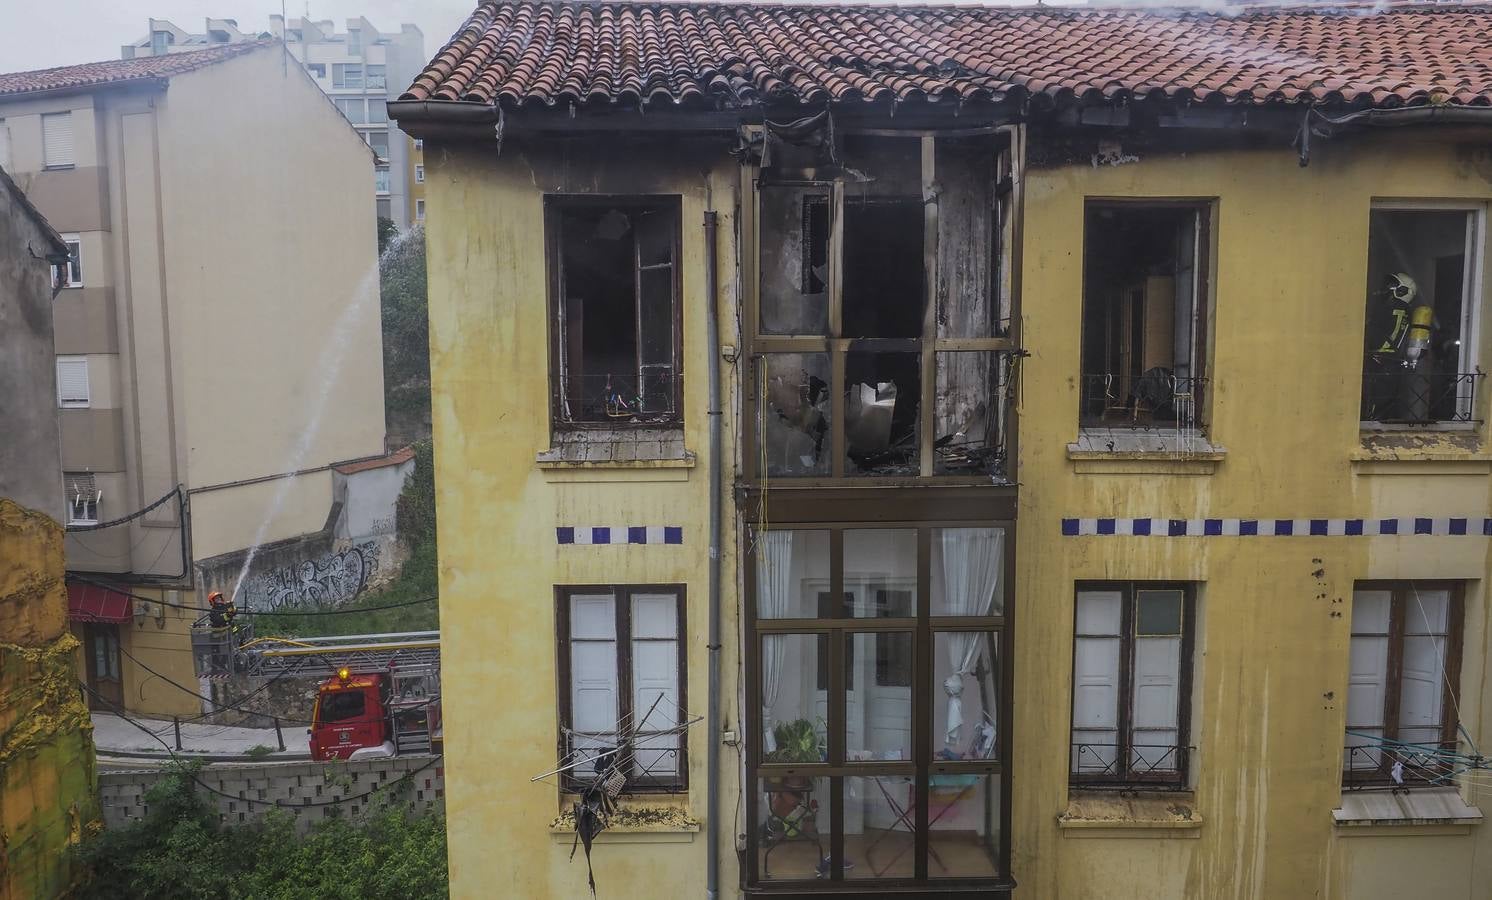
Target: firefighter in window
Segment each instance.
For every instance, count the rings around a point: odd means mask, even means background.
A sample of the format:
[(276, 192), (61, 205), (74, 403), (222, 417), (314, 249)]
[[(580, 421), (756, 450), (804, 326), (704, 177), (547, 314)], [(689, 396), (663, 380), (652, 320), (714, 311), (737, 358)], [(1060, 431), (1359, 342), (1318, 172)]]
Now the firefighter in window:
[(1433, 306), (1421, 298), (1416, 281), (1407, 272), (1390, 274), (1385, 290), (1388, 300), (1383, 317), (1376, 324), (1382, 337), (1369, 353), (1368, 368), (1370, 386), (1365, 417), (1370, 420), (1424, 420), (1430, 415), (1428, 364), (1423, 372), (1419, 372), (1420, 361), (1431, 348), (1432, 335), (1438, 328)]

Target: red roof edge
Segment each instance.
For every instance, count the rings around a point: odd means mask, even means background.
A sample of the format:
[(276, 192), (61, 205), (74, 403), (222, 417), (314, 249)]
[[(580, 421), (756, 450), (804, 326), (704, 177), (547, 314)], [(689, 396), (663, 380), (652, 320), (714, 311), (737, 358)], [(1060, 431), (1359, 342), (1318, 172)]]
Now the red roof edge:
[(412, 447), (406, 447), (383, 456), (368, 458), (333, 464), (332, 469), (340, 474), (347, 475), (369, 470), (399, 465), (414, 459), (414, 451)]

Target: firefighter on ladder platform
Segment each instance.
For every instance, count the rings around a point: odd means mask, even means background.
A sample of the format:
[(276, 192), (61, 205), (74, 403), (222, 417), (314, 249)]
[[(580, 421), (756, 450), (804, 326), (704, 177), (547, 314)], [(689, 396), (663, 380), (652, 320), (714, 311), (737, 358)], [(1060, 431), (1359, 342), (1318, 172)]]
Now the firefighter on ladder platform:
[(227, 669), (235, 649), (235, 638), (239, 628), (236, 605), (220, 591), (213, 591), (208, 596), (208, 624), (217, 644), (219, 658), (215, 660), (215, 668)]

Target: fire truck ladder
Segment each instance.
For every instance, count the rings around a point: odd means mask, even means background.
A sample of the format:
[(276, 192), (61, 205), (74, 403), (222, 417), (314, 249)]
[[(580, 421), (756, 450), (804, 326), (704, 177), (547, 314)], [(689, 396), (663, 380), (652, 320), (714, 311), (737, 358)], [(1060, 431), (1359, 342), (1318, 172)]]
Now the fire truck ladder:
[(246, 642), (237, 648), (237, 670), (254, 676), (332, 676), (344, 668), (355, 675), (378, 672), (421, 673), (439, 670), (439, 631), (413, 632), (298, 638), (262, 638)]

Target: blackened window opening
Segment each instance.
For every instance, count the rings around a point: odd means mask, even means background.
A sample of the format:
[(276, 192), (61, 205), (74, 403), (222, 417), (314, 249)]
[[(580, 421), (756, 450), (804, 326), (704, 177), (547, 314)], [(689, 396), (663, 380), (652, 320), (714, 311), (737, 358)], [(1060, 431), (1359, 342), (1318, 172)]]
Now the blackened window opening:
[(925, 273), (923, 246), (924, 223), (922, 202), (917, 198), (848, 198), (844, 206), (844, 287), (843, 336), (853, 338), (920, 338), (923, 332)]
[(1203, 376), (1200, 346), (1202, 278), (1198, 261), (1199, 208), (1177, 205), (1114, 204), (1090, 204), (1086, 212), (1082, 357), (1082, 421), (1089, 425), (1199, 425)]
[(660, 424), (678, 421), (677, 320), (675, 257), (677, 210), (656, 205), (587, 203), (562, 206), (558, 215), (559, 270), (557, 421), (563, 423)]

